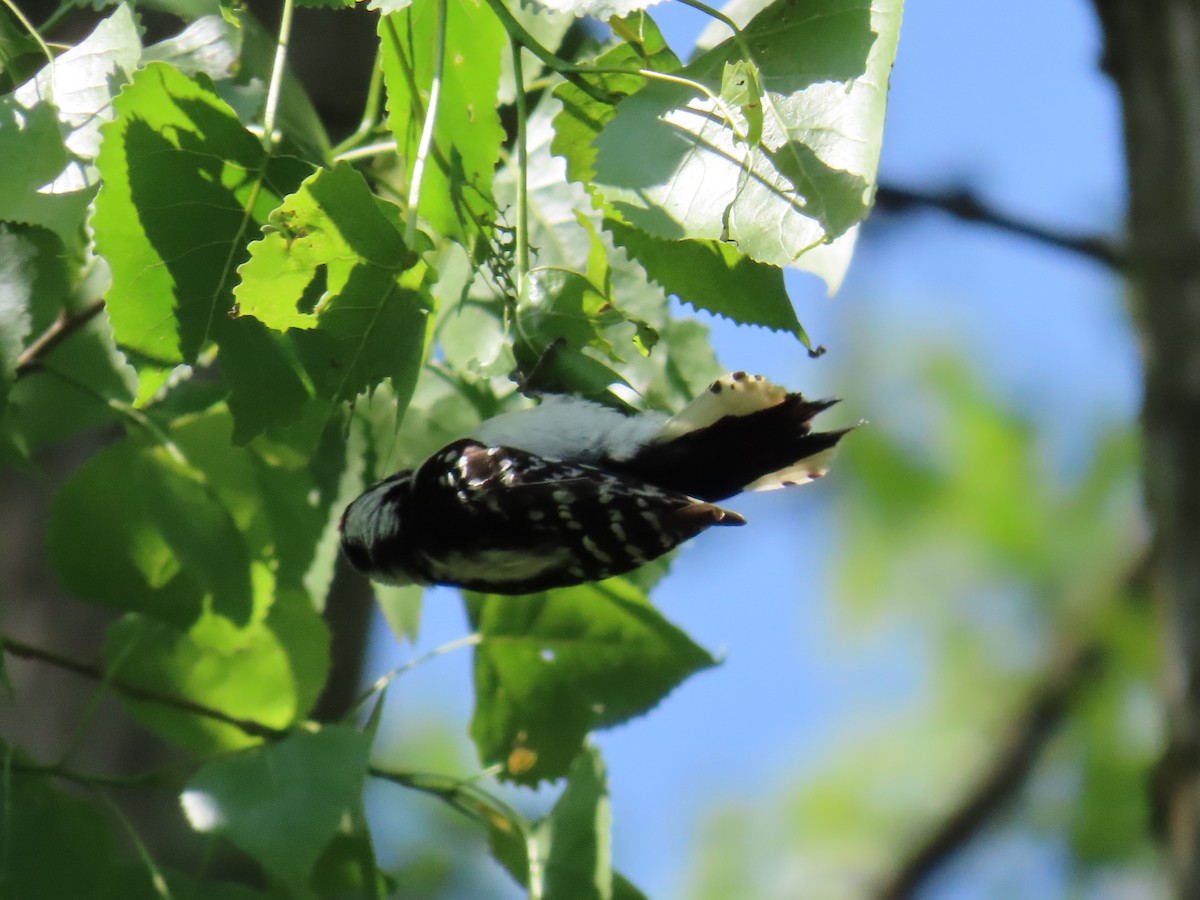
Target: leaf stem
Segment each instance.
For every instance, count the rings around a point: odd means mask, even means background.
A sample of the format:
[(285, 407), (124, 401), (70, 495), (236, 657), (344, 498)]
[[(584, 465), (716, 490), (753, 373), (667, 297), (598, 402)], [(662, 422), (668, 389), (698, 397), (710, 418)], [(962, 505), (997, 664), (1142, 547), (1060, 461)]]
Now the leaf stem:
[(166, 430), (144, 412), (127, 402), (106, 396), (91, 386), (67, 374), (52, 368), (46, 368), (42, 370), (110, 409), (118, 415), (148, 433), (158, 444), (164, 448), (174, 461), (183, 465), (191, 466), (185, 455)]
[(251, 736), (267, 738), (281, 737), (287, 732), (255, 721), (238, 718), (187, 699), (126, 683), (114, 678), (110, 679), (107, 673), (100, 668), (39, 648), (0, 634), (0, 650), (11, 655), (43, 662), (87, 678), (108, 683), (115, 690), (132, 699), (164, 705), (233, 726)]
[[(54, 55), (37, 30), (13, 0), (3, 0), (4, 5), (18, 20), (39, 46), (48, 63), (48, 74), (50, 85), (50, 100), (54, 97), (55, 88)], [(54, 22), (50, 22), (43, 27), (49, 27)]]
[(436, 122), (443, 75), (447, 37), (448, 0), (437, 0), (437, 27), (434, 70), (430, 88), (428, 104), (415, 158), (411, 177), (405, 238), (406, 243), (411, 249), (416, 241), (419, 205), (424, 169), (429, 154)]
[(528, 179), (527, 114), (522, 61), (522, 45), (510, 36), (510, 43), (515, 87), (517, 170), (516, 279), (518, 297), (523, 296), (530, 266), (527, 183)]
[(171, 900), (172, 895), (166, 880), (133, 823), (115, 801), (104, 791), (93, 785), (92, 790), (105, 804), (124, 827), (137, 854), (146, 870), (156, 894), (163, 900)]
[(475, 784), (475, 778), (465, 779), (437, 773), (392, 771), (372, 766), (366, 771), (373, 777), (432, 795), (471, 818), (487, 826), (495, 828), (497, 821), (502, 821), (519, 834), (528, 843), (532, 824), (507, 803)]
[(263, 115), (263, 131), (262, 140), (264, 148), (269, 154), (274, 146), (275, 140), (274, 135), (277, 115), (286, 67), (286, 60), (290, 37), (294, 8), (294, 0), (283, 0), (277, 43)]
[(735, 37), (741, 35), (741, 30), (733, 20), (722, 12), (698, 0), (678, 0), (681, 4), (695, 9), (726, 25), (732, 32)]
[[(330, 153), (335, 161), (343, 160), (343, 155), (351, 151), (359, 141), (366, 137), (374, 130), (378, 123), (383, 81), (382, 46), (377, 50), (362, 117), (355, 131), (331, 149)], [(391, 144), (393, 150), (396, 146), (394, 140)]]
[(543, 45), (517, 21), (502, 0), (488, 0), (489, 4), (512, 40), (529, 50), (549, 68), (558, 73), (594, 99), (604, 103), (612, 103), (614, 98), (603, 91), (596, 88), (580, 76), (580, 73), (593, 71), (586, 67), (582, 67), (553, 53)]
[(476, 632), (441, 645), (394, 668), (376, 680), (358, 699), (351, 708), (352, 713), (358, 710), (373, 696), (383, 690), (399, 676), (441, 656), (462, 648), (479, 644), (482, 640), (482, 635)]
[(333, 153), (333, 158), (335, 162), (351, 161), (394, 152), (398, 150), (398, 142), (393, 139), (372, 143), (357, 147), (353, 147)]

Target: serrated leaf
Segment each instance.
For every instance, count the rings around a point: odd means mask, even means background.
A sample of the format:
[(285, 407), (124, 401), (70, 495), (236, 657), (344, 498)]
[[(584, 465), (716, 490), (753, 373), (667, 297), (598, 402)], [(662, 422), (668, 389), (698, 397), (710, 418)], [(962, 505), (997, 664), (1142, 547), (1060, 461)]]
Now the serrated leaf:
[[(6, 160), (0, 176), (0, 218), (42, 225), (55, 231), (68, 247), (79, 243), (84, 215), (98, 177), (92, 163), (99, 151), (101, 127), (113, 118), (112, 98), (133, 73), (142, 52), (137, 26), (130, 8), (122, 3), (82, 41), (62, 54), (10, 95), (0, 99), (0, 156)], [(13, 134), (12, 127), (29, 132), (25, 138)], [(53, 138), (48, 130), (51, 122), (55, 128)]]
[(654, 237), (615, 220), (607, 219), (604, 224), (616, 244), (628, 251), (667, 292), (696, 307), (730, 319), (739, 324), (759, 325), (793, 334), (807, 347), (812, 348), (808, 337), (798, 320), (786, 289), (782, 270), (775, 266), (756, 262), (724, 242), (705, 240), (670, 241)]
[[(334, 308), (339, 294), (359, 266), (384, 270), (382, 275), (395, 277), (418, 264), (417, 256), (405, 245), (401, 233), (384, 214), (362, 176), (349, 165), (343, 162), (330, 170), (317, 170), (269, 216), (264, 236), (250, 245), (250, 259), (239, 268), (240, 282), (234, 291), (240, 316), (253, 316), (274, 330), (317, 328), (323, 316)], [(321, 277), (313, 296), (305, 294), (315, 278)]]
[(235, 269), (245, 257), (244, 242), (266, 221), (268, 213), (311, 171), (307, 165), (285, 157), (268, 158), (258, 140), (245, 130), (203, 74), (192, 80), (165, 63), (152, 63), (138, 72), (115, 102), (117, 118), (106, 127), (98, 164), (105, 178), (93, 216), (98, 248), (112, 268), (112, 287), (107, 296), (109, 313), (120, 344), (164, 365), (193, 360), (205, 342), (219, 338), (227, 325)]
[(527, 596), (468, 595), (468, 609), (472, 625), (483, 637), (475, 652), (476, 705), (470, 731), (484, 764), (503, 763), (506, 777), (527, 785), (563, 776), (591, 730), (615, 725), (648, 711), (689, 675), (716, 663), (714, 659), (656, 611), (637, 587), (616, 577), (594, 584)]
[[(596, 140), (596, 186), (620, 217), (656, 238), (731, 240), (741, 252), (762, 262), (805, 268), (804, 253), (838, 237), (866, 215), (872, 200), (882, 134), (887, 78), (895, 55), (901, 0), (776, 0), (749, 23), (738, 40), (729, 38), (678, 73), (719, 93), (726, 63), (753, 63), (759, 72), (764, 118), (761, 144), (746, 142), (747, 121), (727, 122), (723, 111), (695, 89), (653, 81), (624, 102)], [(825, 259), (827, 280), (841, 280)]]
[(239, 270), (241, 281), (235, 290), (240, 316), (252, 316), (278, 332), (288, 330), (318, 395), (334, 401), (346, 400), (390, 377), (398, 395), (405, 398), (411, 391), (423, 354), (428, 310), (432, 303), (427, 286), (428, 268), (404, 242), (394, 219), (371, 193), (361, 175), (346, 163), (315, 172), (271, 214), (265, 236), (250, 246), (250, 258)]
[(181, 798), (185, 813), (196, 831), (222, 835), (260, 862), (275, 878), (296, 890), (306, 885), (314, 864), (333, 838), (343, 817), (360, 804), (370, 745), (368, 736), (346, 726), (327, 726), (314, 733), (299, 732), (273, 744), (209, 762), (190, 781)]
[[(111, 676), (124, 684), (187, 701), (269, 728), (284, 729), (309, 713), (324, 683), (329, 666), (329, 632), (304, 595), (290, 594), (273, 597), (270, 579), (260, 575), (256, 580), (256, 607), (269, 610), (264, 618), (242, 629), (234, 628), (226, 619), (205, 613), (188, 629), (134, 614), (111, 625), (105, 644), (105, 655)], [(205, 753), (248, 746), (260, 739), (234, 726), (164, 703), (121, 696), (122, 702), (138, 720), (175, 745)]]

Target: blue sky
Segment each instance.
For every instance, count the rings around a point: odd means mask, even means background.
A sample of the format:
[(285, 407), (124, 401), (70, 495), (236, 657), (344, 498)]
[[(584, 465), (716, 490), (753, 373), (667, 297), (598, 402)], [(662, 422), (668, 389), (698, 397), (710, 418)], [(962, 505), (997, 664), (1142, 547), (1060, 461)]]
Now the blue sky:
[[(725, 654), (725, 665), (689, 680), (650, 715), (598, 737), (612, 778), (617, 866), (655, 900), (682, 897), (701, 823), (716, 803), (769, 804), (779, 783), (795, 783), (850, 720), (901, 699), (918, 685), (914, 664), (894, 632), (849, 646), (829, 598), (830, 560), (841, 551), (832, 522), (837, 496), (837, 469), (823, 482), (795, 491), (741, 497), (735, 504), (751, 526), (704, 535), (684, 552), (654, 601), (701, 644)], [(1089, 438), (1104, 424), (1130, 421), (1137, 413), (1138, 364), (1118, 283), (1101, 266), (1013, 238), (930, 214), (869, 224), (841, 294), (830, 299), (816, 281), (799, 275), (789, 283), (798, 312), (813, 339), (830, 348), (825, 358), (812, 362), (793, 339), (713, 322), (719, 356), (728, 369), (750, 368), (812, 395), (841, 395), (848, 420), (901, 421), (911, 404), (911, 359), (934, 346), (950, 346), (978, 362), (1002, 399), (1032, 416), (1046, 456), (1066, 477), (1082, 463)], [(1085, 0), (1014, 0), (1008, 3), (909, 0), (891, 90), (881, 180), (917, 189), (968, 186), (1003, 210), (1041, 222), (1087, 232), (1112, 232), (1120, 221), (1124, 188), (1116, 95), (1098, 69), (1100, 34)], [(427, 715), (448, 718), (463, 739), (470, 710), (469, 652), (459, 652), (404, 676), (389, 696), (390, 717), (401, 722)], [(462, 635), (468, 628), (453, 591), (428, 594), (418, 652)], [(676, 48), (684, 51), (705, 22), (692, 10), (664, 3), (652, 10)], [(939, 896), (970, 896), (970, 859), (940, 880)], [(375, 665), (380, 670), (395, 662), (395, 639), (380, 630)], [(855, 376), (852, 362), (871, 353), (870, 384)], [(1057, 864), (1050, 858), (1036, 876), (1045, 887)]]

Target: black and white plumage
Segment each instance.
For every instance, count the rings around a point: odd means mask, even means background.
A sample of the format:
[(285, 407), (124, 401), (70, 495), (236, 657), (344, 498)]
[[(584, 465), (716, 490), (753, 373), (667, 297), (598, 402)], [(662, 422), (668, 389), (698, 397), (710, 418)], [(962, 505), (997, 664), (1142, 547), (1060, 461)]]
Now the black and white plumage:
[(578, 584), (627, 572), (665, 553), (712, 525), (742, 525), (744, 518), (714, 503), (746, 490), (767, 490), (808, 482), (825, 474), (833, 450), (845, 431), (812, 432), (812, 418), (837, 401), (811, 401), (741, 371), (720, 379), (675, 417), (649, 412), (630, 416), (579, 398), (547, 397), (538, 407), (495, 417), (481, 424), (475, 434), (441, 448), (415, 470), (401, 471), (369, 488), (346, 509), (341, 520), (342, 550), (353, 566), (373, 579), (392, 584), (448, 584), (481, 591), (516, 594)]

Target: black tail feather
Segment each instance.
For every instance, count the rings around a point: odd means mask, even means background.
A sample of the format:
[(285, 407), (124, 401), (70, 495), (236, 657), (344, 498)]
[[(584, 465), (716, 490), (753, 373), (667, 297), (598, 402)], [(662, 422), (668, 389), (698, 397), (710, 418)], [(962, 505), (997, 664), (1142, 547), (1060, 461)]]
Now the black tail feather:
[(621, 471), (655, 485), (711, 502), (720, 501), (738, 493), (757, 480), (834, 447), (849, 429), (826, 432), (812, 432), (812, 418), (839, 402), (835, 400), (810, 401), (793, 392), (778, 404), (749, 414), (725, 417), (710, 425), (687, 433), (677, 438), (648, 445), (627, 461), (606, 461), (605, 467)]

